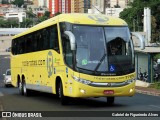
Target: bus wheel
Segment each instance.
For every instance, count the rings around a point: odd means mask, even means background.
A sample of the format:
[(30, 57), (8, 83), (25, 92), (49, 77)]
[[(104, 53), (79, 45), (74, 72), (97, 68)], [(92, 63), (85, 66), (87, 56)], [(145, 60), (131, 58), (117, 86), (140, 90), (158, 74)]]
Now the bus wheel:
[(113, 97), (107, 97), (107, 104), (109, 105), (113, 105), (114, 103), (115, 98)]
[(24, 93), (23, 92), (22, 83), (20, 80), (18, 83), (19, 92), (22, 96)]
[(30, 89), (29, 91), (26, 87), (26, 82), (24, 81), (22, 85), (24, 95), (27, 96), (31, 95), (30, 94)]
[(61, 80), (58, 86), (58, 95), (60, 99), (62, 105), (67, 105), (68, 103), (68, 97), (64, 96), (63, 91), (63, 86)]

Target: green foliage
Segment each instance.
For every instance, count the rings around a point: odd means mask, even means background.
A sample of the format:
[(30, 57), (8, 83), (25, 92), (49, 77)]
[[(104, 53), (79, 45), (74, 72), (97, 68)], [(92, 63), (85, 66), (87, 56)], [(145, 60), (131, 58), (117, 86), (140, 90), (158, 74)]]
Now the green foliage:
[(44, 21), (50, 18), (50, 12), (49, 11), (45, 11), (44, 15), (40, 17), (39, 18), (37, 22), (39, 23)]
[(18, 7), (22, 7), (20, 6), (24, 5), (24, 0), (15, 0), (11, 3), (18, 6)]
[(6, 0), (2, 0), (2, 4), (8, 4), (10, 3)]
[(0, 18), (0, 28), (2, 28), (6, 26), (7, 25), (7, 21), (3, 20), (5, 19)]
[(152, 84), (151, 83), (150, 88), (160, 89), (160, 82), (156, 82)]
[(61, 12), (57, 12), (56, 14), (55, 12), (55, 16), (59, 15), (60, 13), (61, 15)]
[(124, 19), (128, 24), (130, 29), (132, 30), (130, 31), (143, 31), (143, 17), (144, 9), (145, 7), (149, 7), (151, 10), (152, 19), (151, 17), (152, 22), (151, 27), (152, 25), (152, 42), (159, 42), (160, 30), (160, 0), (134, 0), (131, 4), (130, 2), (130, 7), (125, 9), (120, 14), (120, 18)]
[(160, 59), (160, 54), (155, 54), (154, 56), (154, 60)]

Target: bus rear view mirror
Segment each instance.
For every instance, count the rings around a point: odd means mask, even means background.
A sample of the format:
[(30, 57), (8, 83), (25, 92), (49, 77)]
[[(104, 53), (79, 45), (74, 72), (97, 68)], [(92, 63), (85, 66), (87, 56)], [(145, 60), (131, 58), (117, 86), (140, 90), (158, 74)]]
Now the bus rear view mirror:
[(75, 42), (75, 38), (74, 34), (70, 31), (65, 31), (64, 34), (68, 36), (70, 41), (71, 50), (75, 50), (76, 49), (75, 45), (76, 47)]
[(131, 33), (133, 37), (134, 36), (139, 40), (140, 44), (141, 51), (142, 50), (146, 49), (145, 48), (145, 43), (144, 38), (141, 34), (136, 32), (133, 32)]

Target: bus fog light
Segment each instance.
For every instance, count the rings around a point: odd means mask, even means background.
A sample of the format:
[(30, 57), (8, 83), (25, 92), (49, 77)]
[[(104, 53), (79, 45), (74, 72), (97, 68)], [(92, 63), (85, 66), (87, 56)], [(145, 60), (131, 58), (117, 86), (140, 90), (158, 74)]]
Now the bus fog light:
[(84, 94), (86, 93), (86, 91), (82, 89), (80, 89), (80, 92)]
[(133, 89), (130, 89), (129, 93), (130, 91), (130, 93), (133, 92)]

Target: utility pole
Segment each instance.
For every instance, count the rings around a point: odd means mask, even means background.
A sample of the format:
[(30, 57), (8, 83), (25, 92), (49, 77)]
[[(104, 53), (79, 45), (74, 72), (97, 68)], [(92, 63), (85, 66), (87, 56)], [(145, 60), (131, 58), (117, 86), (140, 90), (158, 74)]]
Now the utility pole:
[(103, 10), (103, 14), (106, 14), (106, 0), (102, 0), (104, 1)]

